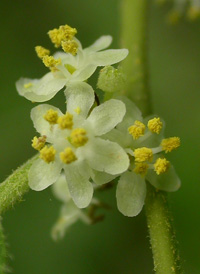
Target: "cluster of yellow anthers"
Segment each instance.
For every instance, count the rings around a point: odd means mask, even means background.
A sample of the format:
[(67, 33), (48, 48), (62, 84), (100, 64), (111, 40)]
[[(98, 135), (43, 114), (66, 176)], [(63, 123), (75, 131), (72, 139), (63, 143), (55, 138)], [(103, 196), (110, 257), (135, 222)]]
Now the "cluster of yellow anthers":
[[(141, 147), (134, 150), (134, 161), (135, 165), (134, 172), (143, 176), (146, 175), (148, 168), (153, 168), (157, 175), (164, 173), (168, 170), (170, 163), (166, 158), (158, 158), (155, 162), (154, 164), (148, 164), (145, 162), (151, 162), (153, 159), (153, 154), (155, 154), (163, 151), (166, 153), (170, 152), (180, 146), (180, 138), (178, 137), (169, 137), (171, 138), (163, 139), (161, 142), (160, 146), (156, 148)], [(153, 118), (148, 121), (147, 125), (149, 132), (145, 133), (146, 126), (141, 122), (139, 121), (135, 121), (134, 125), (130, 126), (128, 129), (129, 134), (131, 134), (134, 140), (135, 139), (136, 140), (142, 136), (146, 135), (148, 137), (151, 133), (160, 134), (162, 127), (162, 123), (160, 119), (161, 118)]]
[[(52, 42), (55, 46), (57, 48), (61, 46), (65, 53), (71, 53), (72, 55), (76, 55), (78, 49), (78, 45), (76, 41), (75, 42), (74, 37), (77, 32), (77, 30), (67, 25), (62, 25), (64, 26), (60, 26), (57, 30), (56, 28), (52, 30), (49, 31), (48, 34)], [(50, 51), (47, 49), (41, 46), (36, 46), (35, 48), (37, 55), (43, 62), (45, 66), (51, 69), (51, 71), (57, 71), (56, 66), (60, 64), (61, 64), (61, 59), (56, 59), (52, 56), (50, 55)]]
[[(70, 130), (70, 134), (65, 138), (76, 148), (82, 146), (83, 146), (87, 143), (88, 139), (86, 130), (83, 128), (77, 128), (73, 129), (73, 115), (68, 112), (65, 114), (61, 116), (58, 115), (58, 112), (52, 109), (49, 109), (44, 116), (44, 119), (52, 126), (57, 124), (61, 130), (65, 130), (66, 129)], [(40, 151), (40, 158), (44, 160), (45, 162), (49, 163), (54, 161), (55, 160), (56, 152), (55, 148), (52, 146), (45, 145), (46, 143), (46, 136), (37, 137), (35, 136), (32, 141), (32, 147), (37, 150)], [(65, 151), (60, 152), (60, 159), (63, 163), (68, 164), (76, 160), (77, 160), (77, 158), (71, 147), (67, 147), (63, 150)], [(80, 108), (78, 108), (76, 112), (80, 113)]]

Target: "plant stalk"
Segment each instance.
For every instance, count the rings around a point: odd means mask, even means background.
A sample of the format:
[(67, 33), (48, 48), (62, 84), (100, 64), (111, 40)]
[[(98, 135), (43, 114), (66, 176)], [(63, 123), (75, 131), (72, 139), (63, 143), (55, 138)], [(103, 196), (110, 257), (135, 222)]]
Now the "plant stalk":
[(38, 155), (36, 155), (29, 160), (20, 167), (13, 172), (5, 181), (0, 184), (0, 215), (1, 215), (7, 210), (14, 206), (15, 203), (22, 201), (23, 195), (29, 190), (28, 181), (28, 173), (30, 168), (33, 163), (38, 157)]
[[(127, 85), (124, 93), (139, 107), (143, 114), (145, 116), (151, 113), (150, 91), (148, 83), (147, 47), (147, 28), (148, 6), (149, 0), (121, 0), (122, 31), (121, 36), (121, 45), (124, 47), (129, 49), (129, 54), (123, 63), (124, 70), (127, 75)], [(154, 269), (157, 274), (176, 274), (181, 273), (180, 263), (180, 259), (178, 254), (175, 234), (172, 225), (172, 219), (168, 208), (167, 197), (167, 193), (160, 191), (158, 191), (147, 183), (147, 196), (145, 206), (146, 210), (146, 214), (154, 263)]]

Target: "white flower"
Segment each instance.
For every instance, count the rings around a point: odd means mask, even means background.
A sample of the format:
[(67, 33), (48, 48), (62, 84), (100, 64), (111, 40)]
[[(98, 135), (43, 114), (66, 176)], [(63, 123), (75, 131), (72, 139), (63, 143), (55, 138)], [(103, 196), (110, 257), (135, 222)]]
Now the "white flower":
[[(71, 196), (77, 206), (81, 208), (87, 207), (92, 198), (93, 192), (93, 187), (89, 180), (94, 174), (95, 171), (108, 173), (108, 176), (119, 174), (127, 170), (129, 163), (129, 158), (123, 149), (116, 143), (100, 138), (101, 135), (105, 134), (114, 128), (117, 124), (121, 122), (125, 114), (125, 107), (124, 103), (116, 99), (112, 99), (94, 108), (88, 116), (89, 111), (94, 102), (94, 94), (92, 88), (85, 83), (79, 83), (67, 94), (67, 111), (64, 115), (60, 110), (50, 105), (40, 105), (32, 109), (31, 116), (36, 129), (44, 138), (33, 138), (33, 148), (40, 149), (40, 158), (32, 166), (29, 173), (29, 184), (32, 189), (39, 191), (46, 188), (57, 180), (60, 174), (62, 169), (64, 169), (66, 178)], [(45, 141), (52, 145), (45, 146)], [(43, 147), (41, 150), (41, 142), (43, 142)]]
[(90, 218), (85, 214), (83, 210), (80, 209), (76, 206), (71, 198), (66, 180), (64, 174), (61, 174), (57, 181), (52, 185), (52, 190), (56, 198), (60, 200), (63, 204), (61, 208), (59, 217), (57, 221), (53, 227), (51, 233), (53, 239), (56, 240), (60, 239), (64, 237), (65, 233), (70, 227), (72, 225), (78, 221), (78, 220), (82, 220), (83, 222), (87, 224), (91, 224), (92, 222)]
[(75, 38), (73, 40), (78, 47), (76, 56), (70, 53), (60, 52), (55, 53), (53, 57), (48, 55), (49, 51), (41, 47), (38, 55), (43, 61), (52, 71), (45, 75), (40, 79), (34, 79), (22, 78), (17, 81), (16, 86), (17, 90), (21, 96), (23, 96), (29, 100), (36, 102), (43, 102), (49, 100), (54, 97), (56, 93), (64, 87), (66, 87), (65, 94), (71, 91), (76, 83), (78, 84), (87, 80), (95, 71), (98, 66), (105, 66), (114, 64), (119, 62), (125, 58), (128, 53), (128, 49), (115, 49), (103, 50), (111, 44), (112, 40), (112, 36), (102, 36), (93, 44), (89, 48), (82, 49), (81, 43)]
[[(143, 119), (140, 111), (134, 104), (126, 98), (121, 98), (126, 105), (126, 114), (122, 122), (117, 125), (116, 128), (105, 135), (106, 140), (108, 138), (112, 141), (114, 140), (120, 144), (127, 152), (130, 156), (130, 163), (129, 170), (121, 175), (118, 184), (116, 193), (118, 210), (126, 216), (135, 216), (140, 213), (144, 204), (146, 193), (146, 180), (153, 185), (157, 189), (171, 192), (172, 191), (176, 191), (180, 186), (180, 180), (176, 174), (174, 168), (167, 160), (162, 153), (163, 151), (166, 153), (171, 151), (180, 145), (180, 140), (178, 137), (174, 137), (163, 139), (163, 123), (159, 117), (149, 117)], [(102, 182), (107, 179), (108, 174), (101, 174), (101, 180)]]

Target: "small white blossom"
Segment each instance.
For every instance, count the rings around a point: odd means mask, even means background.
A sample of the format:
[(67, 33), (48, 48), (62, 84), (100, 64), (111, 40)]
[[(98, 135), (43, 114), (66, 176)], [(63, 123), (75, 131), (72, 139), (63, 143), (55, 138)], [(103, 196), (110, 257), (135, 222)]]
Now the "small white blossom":
[(87, 224), (91, 224), (92, 222), (90, 218), (85, 214), (83, 210), (80, 209), (76, 206), (71, 198), (66, 180), (64, 174), (61, 174), (57, 181), (52, 185), (52, 189), (53, 193), (57, 199), (59, 199), (62, 203), (62, 204), (58, 220), (57, 221), (53, 227), (51, 233), (53, 239), (56, 240), (63, 238), (67, 230), (75, 223), (79, 220), (80, 220)]
[[(121, 175), (118, 184), (116, 193), (118, 210), (126, 216), (135, 216), (139, 214), (143, 207), (146, 195), (146, 180), (153, 185), (157, 189), (171, 192), (172, 191), (176, 191), (180, 186), (180, 181), (172, 165), (164, 157), (163, 152), (167, 153), (178, 147), (180, 144), (180, 140), (178, 137), (174, 137), (163, 139), (163, 132), (164, 130), (163, 123), (160, 118), (150, 117), (143, 119), (141, 113), (134, 103), (133, 103), (126, 98), (121, 98), (124, 102), (126, 106), (126, 114), (122, 122), (117, 125), (116, 128), (105, 135), (106, 140), (108, 138), (112, 141), (114, 140), (120, 144), (127, 152), (130, 158), (130, 165), (128, 170)], [(105, 181), (108, 175), (106, 174), (101, 174), (101, 182)]]
[[(95, 71), (97, 67), (111, 65), (119, 62), (123, 60), (128, 54), (128, 49), (115, 49), (103, 50), (110, 45), (112, 41), (112, 37), (108, 35), (100, 37), (97, 41), (88, 48), (82, 49), (81, 43), (75, 38), (72, 40), (78, 45), (77, 54), (73, 54), (68, 52), (58, 52), (54, 54), (54, 56), (44, 55), (44, 49), (48, 54), (48, 50), (43, 48), (42, 54), (39, 54), (39, 57), (43, 58), (44, 64), (48, 63), (47, 65), (52, 70), (40, 79), (35, 79), (21, 78), (17, 81), (16, 86), (17, 90), (21, 96), (23, 96), (29, 100), (36, 102), (42, 102), (50, 100), (59, 91), (66, 86), (65, 93), (66, 94), (71, 91), (76, 83), (78, 85), (82, 82), (86, 81)], [(47, 61), (44, 59), (47, 58)]]
[[(85, 83), (81, 83), (77, 88), (77, 84), (67, 96), (67, 111), (65, 115), (58, 109), (47, 104), (38, 106), (32, 109), (31, 116), (35, 129), (43, 136), (47, 136), (44, 138), (38, 138), (38, 143), (42, 140), (47, 141), (48, 145), (43, 144), (43, 149), (40, 145), (40, 158), (32, 166), (29, 173), (29, 186), (33, 189), (39, 191), (46, 188), (57, 180), (64, 168), (66, 178), (71, 196), (76, 205), (81, 208), (87, 207), (92, 198), (93, 192), (93, 187), (89, 179), (94, 177), (95, 171), (102, 173), (105, 172), (110, 176), (122, 173), (127, 170), (129, 163), (129, 159), (125, 151), (115, 142), (103, 139), (100, 136), (105, 134), (114, 128), (117, 124), (121, 122), (125, 114), (125, 104), (119, 100), (112, 99), (94, 108), (88, 116), (89, 111), (94, 102), (94, 94), (92, 88)], [(37, 140), (33, 138), (33, 148), (38, 148)]]

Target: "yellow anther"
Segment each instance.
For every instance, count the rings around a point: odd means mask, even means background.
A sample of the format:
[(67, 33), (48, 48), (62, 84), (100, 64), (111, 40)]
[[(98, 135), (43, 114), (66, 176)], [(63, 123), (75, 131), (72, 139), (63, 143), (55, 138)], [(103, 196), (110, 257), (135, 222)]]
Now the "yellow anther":
[(78, 46), (77, 42), (73, 40), (68, 41), (70, 40), (66, 41), (62, 41), (61, 46), (62, 44), (62, 49), (65, 51), (63, 52), (70, 53), (73, 55), (76, 55), (77, 54)]
[(145, 176), (147, 172), (149, 165), (145, 163), (136, 163), (136, 165), (133, 171), (136, 173), (142, 175), (140, 176)]
[(200, 8), (196, 7), (190, 7), (188, 10), (187, 15), (188, 19), (192, 20), (196, 20), (199, 16), (200, 18)]
[(24, 84), (24, 88), (27, 89), (33, 86), (34, 85), (30, 82), (31, 83)]
[(41, 46), (36, 46), (35, 49), (37, 55), (41, 60), (44, 56), (48, 56), (50, 53), (51, 52), (47, 49)]
[(64, 41), (68, 40), (72, 40), (74, 36), (77, 32), (78, 31), (74, 28), (72, 28), (68, 25), (61, 25), (58, 29), (54, 28), (54, 29), (49, 31), (48, 34), (52, 42), (57, 48), (61, 46), (61, 42)]
[(162, 140), (161, 145), (162, 149), (167, 153), (168, 152), (170, 152), (175, 149), (179, 147), (180, 145), (180, 138), (178, 137), (169, 137), (171, 138), (164, 139)]
[(144, 135), (145, 127), (145, 125), (141, 122), (137, 120), (133, 123), (135, 124), (131, 126), (128, 128), (129, 135), (130, 134), (132, 135), (134, 139), (138, 139), (139, 137)]
[(77, 158), (73, 151), (70, 147), (67, 147), (64, 151), (60, 153), (60, 158), (63, 163), (68, 164), (72, 163), (72, 162), (77, 160)]
[(154, 164), (154, 169), (157, 175), (159, 175), (166, 172), (168, 169), (170, 165), (170, 163), (167, 159), (166, 161), (166, 158), (158, 158)]
[(43, 148), (46, 142), (46, 136), (42, 136), (38, 138), (38, 137), (35, 136), (32, 140), (32, 147), (37, 150), (39, 151), (40, 150)]
[(141, 164), (141, 162), (150, 161), (152, 160), (153, 154), (152, 149), (145, 147), (141, 147), (143, 148), (138, 148), (134, 150), (134, 154), (135, 160), (136, 162), (140, 162)]
[(85, 129), (81, 128), (77, 128), (75, 129), (71, 132), (70, 137), (69, 139), (72, 145), (76, 147), (78, 147), (82, 146), (86, 144), (88, 140), (88, 136), (87, 138), (86, 133), (87, 133)]
[(51, 124), (56, 124), (58, 119), (58, 112), (52, 109), (49, 109), (44, 116), (43, 116), (45, 120), (49, 122)]
[(81, 112), (81, 111), (80, 107), (77, 107), (77, 108), (73, 110), (79, 115)]
[(61, 60), (59, 57), (59, 59), (55, 59), (53, 56), (49, 56), (47, 55), (43, 57), (42, 60), (45, 66), (49, 68), (56, 68), (54, 67), (58, 65), (61, 64)]
[(154, 118), (148, 121), (148, 125), (147, 125), (149, 130), (153, 133), (155, 133), (159, 134), (162, 128), (163, 123), (160, 121), (160, 118)]
[(72, 129), (73, 123), (73, 115), (71, 115), (71, 114), (67, 112), (65, 115), (59, 117), (57, 121), (57, 124), (58, 122), (60, 128), (63, 129)]
[(55, 159), (56, 150), (55, 150), (53, 146), (50, 147), (46, 146), (40, 150), (40, 158), (46, 162), (47, 163), (53, 162)]

